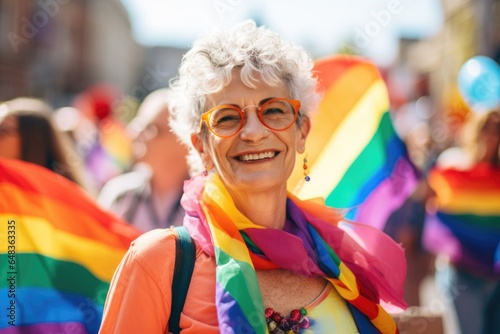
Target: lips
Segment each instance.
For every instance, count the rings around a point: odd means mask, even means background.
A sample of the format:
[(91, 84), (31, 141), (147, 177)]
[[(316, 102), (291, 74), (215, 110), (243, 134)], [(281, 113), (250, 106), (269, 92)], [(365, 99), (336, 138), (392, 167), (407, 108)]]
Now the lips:
[(277, 152), (273, 151), (269, 151), (269, 152), (256, 153), (252, 154), (245, 154), (237, 157), (238, 160), (246, 162), (251, 161), (256, 161), (268, 159), (272, 158), (276, 156)]

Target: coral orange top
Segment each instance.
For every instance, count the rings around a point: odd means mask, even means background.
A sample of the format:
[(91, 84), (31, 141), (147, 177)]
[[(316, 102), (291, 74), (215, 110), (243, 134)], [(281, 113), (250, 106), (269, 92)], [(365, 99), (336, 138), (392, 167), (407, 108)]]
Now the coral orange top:
[[(133, 242), (114, 275), (105, 305), (103, 321), (99, 333), (167, 333), (167, 325), (170, 314), (171, 298), (171, 289), (175, 260), (175, 236), (170, 229), (159, 229), (145, 233)], [(183, 333), (219, 333), (215, 301), (215, 259), (205, 254), (197, 244), (195, 266), (180, 323)], [(322, 294), (306, 308), (311, 320), (311, 327), (301, 330), (301, 333), (324, 332), (325, 328), (334, 328), (343, 333), (358, 333), (357, 329), (346, 303), (331, 285), (327, 285)]]
[[(175, 236), (172, 230), (167, 229), (148, 231), (132, 243), (130, 248), (117, 269), (113, 278), (105, 305), (103, 319), (99, 333), (166, 333), (171, 304), (171, 290), (175, 261)], [(197, 245), (196, 254), (196, 261), (180, 324), (186, 333), (219, 333), (215, 302), (215, 259), (208, 256)]]

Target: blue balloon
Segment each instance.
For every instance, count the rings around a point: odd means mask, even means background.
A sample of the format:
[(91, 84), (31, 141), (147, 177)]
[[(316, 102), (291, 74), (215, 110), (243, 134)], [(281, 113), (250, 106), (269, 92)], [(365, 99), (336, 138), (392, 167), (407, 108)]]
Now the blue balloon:
[(475, 56), (466, 61), (462, 66), (459, 72), (458, 79), (458, 83), (461, 94), (464, 99), (473, 111), (486, 111), (500, 107), (500, 66), (493, 60), (485, 56)]

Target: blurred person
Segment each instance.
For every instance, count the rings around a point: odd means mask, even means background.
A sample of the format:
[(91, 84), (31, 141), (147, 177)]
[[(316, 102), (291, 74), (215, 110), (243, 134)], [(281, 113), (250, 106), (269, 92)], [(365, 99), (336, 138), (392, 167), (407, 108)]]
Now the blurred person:
[(500, 168), (500, 110), (496, 110), (480, 115), (472, 115), (473, 118), (465, 129), (464, 138), (464, 147), (471, 159), (472, 163), (485, 163), (490, 165), (495, 168)]
[(94, 84), (76, 96), (73, 102), (73, 107), (79, 111), (77, 124), (71, 132), (76, 143), (76, 150), (83, 159), (87, 178), (94, 194), (98, 194), (104, 184), (112, 178), (121, 174), (130, 169), (131, 161), (131, 150), (129, 137), (126, 133), (124, 121), (118, 118), (115, 112), (115, 108), (120, 99), (120, 92), (114, 87), (107, 84)]
[(398, 309), (406, 307), (402, 298), (405, 267), (403, 251), (394, 241), (380, 231), (369, 226), (344, 222), (338, 211), (315, 201), (301, 201), (287, 191), (287, 183), (295, 164), (296, 155), (303, 153), (311, 124), (309, 117), (318, 99), (311, 57), (302, 49), (284, 40), (278, 34), (247, 20), (226, 31), (216, 31), (198, 40), (184, 57), (177, 78), (171, 85), (174, 98), (171, 110), (173, 130), (190, 149), (190, 169), (195, 176), (185, 184), (182, 204), (186, 211), (184, 225), (194, 241), (196, 248), (194, 269), (179, 323), (168, 324), (174, 308), (172, 302), (178, 287), (172, 285), (176, 264), (176, 230), (159, 229), (145, 233), (134, 242), (116, 272), (106, 302), (100, 333), (167, 333), (178, 325), (183, 333), (376, 333), (397, 333), (397, 325), (381, 304)]
[(412, 161), (419, 170), (417, 187), (401, 206), (390, 215), (384, 227), (384, 231), (403, 246), (405, 250), (406, 261), (408, 268), (405, 284), (405, 299), (409, 306), (422, 306), (420, 295), (422, 283), (426, 277), (432, 274), (433, 255), (424, 248), (422, 242), (422, 234), (424, 229), (426, 213), (426, 203), (433, 193), (427, 181), (426, 175), (434, 160), (428, 124), (409, 117), (405, 121), (399, 113), (396, 118), (399, 132), (403, 138)]
[(477, 333), (500, 333), (500, 273), (495, 267), (495, 253), (500, 241), (500, 111), (495, 111), (480, 113), (472, 113), (466, 123), (461, 138), (461, 147), (446, 151), (438, 158), (436, 166), (429, 174), (429, 182), (436, 195), (429, 205), (433, 212), (426, 223), (424, 240), (427, 248), (438, 255), (436, 270), (436, 280), (438, 286), (453, 303), (462, 334)]
[(422, 283), (426, 277), (432, 274), (433, 255), (428, 252), (422, 245), (422, 235), (425, 223), (426, 209), (426, 203), (433, 194), (426, 177), (428, 171), (435, 159), (435, 149), (431, 139), (429, 126), (426, 121), (417, 116), (416, 109), (416, 103), (409, 103), (393, 114), (394, 124), (399, 134), (403, 139), (411, 159), (418, 170), (418, 182), (416, 188), (401, 206), (390, 215), (384, 227), (384, 231), (404, 247), (407, 264), (407, 274), (405, 284), (405, 299), (409, 306), (422, 306), (420, 297)]
[(169, 106), (170, 92), (166, 89), (159, 89), (148, 95), (140, 106), (137, 115), (131, 122), (128, 127), (133, 136), (132, 151), (135, 163), (132, 171), (113, 178), (105, 184), (98, 197), (98, 202), (104, 207), (110, 209), (137, 228), (143, 231), (147, 231), (156, 228), (162, 228), (181, 225), (184, 215), (184, 211), (180, 204), (184, 180), (188, 180), (189, 176), (186, 158), (187, 152), (187, 147), (179, 142), (176, 136), (172, 133), (168, 123), (169, 117)]
[(384, 231), (404, 247), (407, 264), (407, 273), (404, 290), (405, 296), (405, 300), (409, 306), (422, 306), (420, 295), (422, 282), (432, 271), (433, 256), (422, 246), (422, 237), (425, 221), (425, 213), (426, 203), (432, 192), (428, 184), (426, 179), (423, 177), (419, 179), (417, 187), (408, 199), (404, 202), (402, 206), (390, 215), (384, 227)]
[(55, 127), (52, 120), (52, 109), (48, 104), (41, 100), (29, 97), (20, 97), (0, 104), (0, 157), (22, 160), (40, 165), (53, 171), (82, 186), (83, 186), (81, 165), (79, 166), (77, 157), (67, 137)]

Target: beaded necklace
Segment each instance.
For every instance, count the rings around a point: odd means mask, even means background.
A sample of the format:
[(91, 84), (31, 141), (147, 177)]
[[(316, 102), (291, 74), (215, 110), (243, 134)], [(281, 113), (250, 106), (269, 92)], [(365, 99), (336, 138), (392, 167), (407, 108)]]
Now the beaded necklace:
[(273, 310), (273, 308), (266, 308), (265, 311), (266, 322), (268, 327), (269, 333), (276, 334), (293, 334), (298, 333), (301, 328), (308, 328), (310, 325), (310, 319), (306, 316), (307, 312), (305, 308), (297, 309), (293, 309), (287, 316), (283, 316), (282, 314), (278, 312)]

